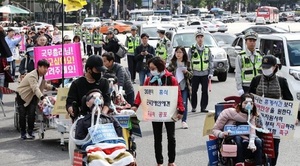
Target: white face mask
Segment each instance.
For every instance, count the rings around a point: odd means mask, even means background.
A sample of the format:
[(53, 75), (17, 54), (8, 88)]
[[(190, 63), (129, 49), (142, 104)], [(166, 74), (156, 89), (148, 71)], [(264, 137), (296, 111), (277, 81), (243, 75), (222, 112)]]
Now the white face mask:
[(150, 72), (152, 76), (157, 76), (161, 74), (156, 70), (151, 70)]
[(262, 69), (262, 72), (264, 76), (269, 76), (273, 74), (273, 67), (272, 67), (268, 69)]

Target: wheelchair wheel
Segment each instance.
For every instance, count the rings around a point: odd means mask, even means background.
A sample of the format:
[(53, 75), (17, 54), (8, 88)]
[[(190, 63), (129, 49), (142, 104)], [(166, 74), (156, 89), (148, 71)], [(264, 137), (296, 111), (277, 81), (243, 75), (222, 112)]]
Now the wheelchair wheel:
[(14, 125), (16, 129), (16, 130), (20, 132), (19, 120), (19, 116), (18, 105), (16, 101), (15, 100), (14, 107)]

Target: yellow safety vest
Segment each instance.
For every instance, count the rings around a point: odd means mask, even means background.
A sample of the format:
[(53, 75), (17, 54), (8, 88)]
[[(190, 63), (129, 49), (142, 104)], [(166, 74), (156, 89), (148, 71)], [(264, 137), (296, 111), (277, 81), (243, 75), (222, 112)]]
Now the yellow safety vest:
[(88, 33), (86, 35), (86, 43), (91, 44), (92, 40), (92, 34)]
[(102, 34), (97, 33), (99, 34), (96, 33), (92, 36), (94, 36), (93, 40), (95, 45), (96, 43), (97, 45), (101, 44), (101, 41), (103, 37)]
[(262, 62), (262, 58), (263, 58), (261, 54), (257, 52), (257, 55), (255, 56), (254, 63), (252, 63), (250, 57), (248, 56), (247, 55), (245, 51), (242, 51), (240, 54), (242, 62), (242, 73), (241, 71), (242, 77), (242, 82), (245, 83), (250, 83), (253, 77), (255, 77), (257, 75), (262, 73), (261, 68)]
[(167, 51), (166, 44), (168, 40), (169, 39), (164, 38), (162, 42), (161, 41), (158, 43), (157, 44), (155, 54), (156, 52), (156, 56), (158, 56), (162, 58), (164, 60), (166, 60), (168, 55), (167, 56)]
[(136, 49), (136, 47), (140, 45), (140, 41), (137, 35), (134, 39), (131, 35), (130, 37), (126, 37), (128, 38), (128, 47), (127, 45), (128, 49), (128, 53), (133, 54), (135, 49)]
[(78, 36), (81, 36), (81, 30), (76, 28), (74, 31), (74, 34)]
[(202, 53), (202, 55), (199, 54), (198, 50), (197, 50), (195, 45), (194, 45), (191, 47), (192, 51), (191, 59), (192, 65), (192, 69), (198, 71), (203, 71), (208, 70), (209, 64), (209, 48), (207, 47), (205, 47)]

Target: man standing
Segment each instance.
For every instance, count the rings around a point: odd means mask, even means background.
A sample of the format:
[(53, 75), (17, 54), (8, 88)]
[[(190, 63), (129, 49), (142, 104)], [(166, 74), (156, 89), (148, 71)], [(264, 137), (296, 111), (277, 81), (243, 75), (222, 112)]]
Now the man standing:
[(164, 30), (166, 29), (158, 28), (157, 32), (159, 36), (160, 39), (158, 43), (157, 44), (155, 52), (156, 55), (161, 57), (166, 63), (167, 64), (169, 63), (172, 57), (172, 54), (173, 48), (172, 48), (170, 40), (165, 36), (166, 31)]
[(128, 67), (131, 76), (131, 80), (133, 84), (135, 84), (136, 72), (136, 64), (134, 59), (134, 55), (136, 47), (137, 47), (141, 44), (139, 36), (137, 34), (137, 28), (136, 26), (132, 26), (131, 29), (131, 36), (127, 36), (126, 40), (125, 45), (128, 49), (127, 57)]
[(94, 55), (100, 55), (101, 57), (102, 53), (102, 49), (103, 39), (103, 33), (102, 35), (98, 26), (94, 31), (93, 34), (93, 38), (92, 38), (93, 40), (92, 41), (94, 49)]
[(81, 30), (79, 24), (75, 23), (74, 24), (75, 26), (73, 30), (73, 35), (76, 36), (81, 36), (82, 31)]
[(93, 54), (92, 49), (92, 39), (93, 35), (92, 37), (92, 31), (91, 33), (92, 28), (88, 28), (88, 32), (86, 34), (86, 43), (87, 55), (90, 56)]
[(48, 61), (44, 59), (37, 61), (37, 69), (34, 70), (27, 74), (24, 78), (20, 83), (17, 89), (17, 94), (16, 101), (18, 104), (19, 108), (19, 122), (21, 130), (21, 138), (23, 139), (27, 139), (26, 132), (26, 115), (27, 117), (28, 130), (27, 131), (29, 138), (34, 139), (35, 137), (33, 133), (36, 106), (37, 106), (39, 100), (43, 100), (46, 98), (43, 94), (44, 89), (51, 90), (56, 90), (56, 88), (55, 87), (51, 85), (46, 83), (44, 77), (47, 72), (50, 65)]
[(116, 54), (118, 51), (120, 47), (120, 42), (116, 36), (115, 36), (113, 31), (111, 30), (109, 30), (107, 34), (106, 39), (107, 40), (104, 44), (103, 46), (104, 50), (106, 50), (108, 52), (113, 52), (115, 57), (115, 58), (114, 62), (119, 63), (121, 63), (120, 57)]
[(212, 56), (209, 48), (205, 46), (204, 45), (204, 34), (202, 31), (198, 31), (195, 36), (196, 40), (196, 45), (193, 45), (189, 50), (188, 56), (191, 61), (191, 65), (193, 73), (192, 82), (192, 94), (191, 98), (192, 112), (196, 112), (197, 103), (198, 99), (197, 98), (197, 94), (199, 86), (200, 83), (201, 85), (201, 90), (202, 92), (200, 105), (200, 109), (202, 113), (208, 112), (206, 108), (208, 104), (208, 86), (209, 78), (210, 80), (213, 76), (213, 56)]
[[(17, 39), (15, 39), (13, 38), (15, 34), (15, 31), (12, 29), (8, 29), (7, 32), (7, 37), (6, 35), (5, 40), (10, 49), (11, 53), (14, 54), (16, 47), (16, 45), (20, 43), (24, 38), (24, 32), (21, 32), (21, 37)], [(13, 76), (13, 80), (15, 77), (15, 67), (16, 69), (15, 63), (15, 59), (14, 61), (13, 56), (9, 57), (7, 57), (7, 61), (11, 67), (10, 67), (12, 78)]]
[(249, 87), (252, 79), (253, 78), (258, 75), (261, 74), (261, 68), (262, 56), (259, 51), (256, 51), (255, 49), (257, 37), (257, 33), (253, 31), (252, 31), (245, 33), (246, 50), (240, 52), (240, 54), (236, 57), (235, 74), (236, 84), (238, 92), (240, 96), (249, 91)]

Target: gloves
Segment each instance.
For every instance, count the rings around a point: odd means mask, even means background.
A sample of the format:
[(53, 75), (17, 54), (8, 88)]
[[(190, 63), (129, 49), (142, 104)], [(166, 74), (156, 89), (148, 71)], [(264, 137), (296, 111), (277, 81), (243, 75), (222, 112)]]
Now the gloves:
[(213, 75), (211, 74), (209, 74), (208, 77), (208, 79), (212, 79)]
[(238, 90), (239, 97), (240, 95), (241, 97), (244, 93), (244, 90), (242, 89)]
[(252, 152), (256, 151), (257, 148), (256, 148), (255, 144), (254, 140), (255, 142), (255, 138), (256, 136), (254, 134), (250, 134), (250, 140), (248, 146), (248, 150), (249, 148)]

